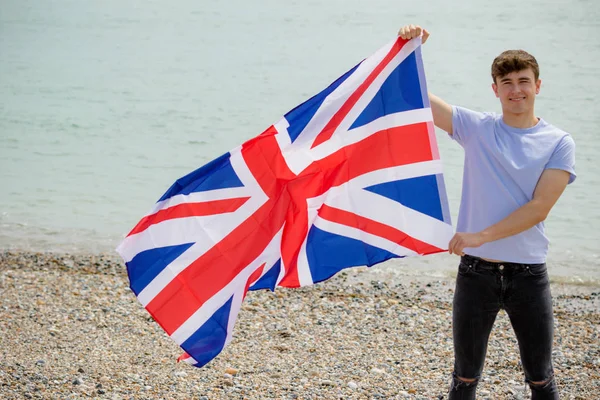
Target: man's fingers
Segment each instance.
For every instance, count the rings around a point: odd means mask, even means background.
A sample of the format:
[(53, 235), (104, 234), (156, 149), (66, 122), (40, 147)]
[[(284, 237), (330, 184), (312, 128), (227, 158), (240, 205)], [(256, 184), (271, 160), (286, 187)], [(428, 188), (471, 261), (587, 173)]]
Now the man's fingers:
[(453, 248), (456, 240), (456, 236), (453, 236), (448, 245), (448, 250), (449, 254), (453, 254)]
[(420, 26), (411, 24), (412, 25), (406, 25), (401, 28), (398, 32), (398, 36), (405, 40), (409, 40), (417, 37), (422, 36), (422, 43), (425, 43), (429, 36), (429, 32), (421, 27)]
[(455, 248), (455, 254), (462, 256), (464, 256), (464, 251), (463, 251), (465, 247), (465, 243), (461, 242)]
[(410, 27), (408, 26), (404, 26), (400, 29), (399, 34), (399, 36), (403, 39), (410, 39), (409, 35), (410, 33)]
[(416, 37), (417, 36), (416, 32), (417, 30), (415, 25), (410, 25), (409, 28), (409, 35), (408, 39), (412, 39)]
[(449, 254), (454, 254), (462, 256), (464, 255), (463, 249), (464, 251), (465, 244), (462, 238), (457, 234), (455, 234), (449, 243), (448, 248)]

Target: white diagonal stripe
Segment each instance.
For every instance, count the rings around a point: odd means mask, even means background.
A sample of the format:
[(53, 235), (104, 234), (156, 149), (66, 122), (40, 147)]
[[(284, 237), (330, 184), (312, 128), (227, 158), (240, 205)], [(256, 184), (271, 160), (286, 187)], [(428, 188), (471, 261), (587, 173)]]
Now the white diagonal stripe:
[(339, 135), (340, 134), (345, 135), (353, 123), (354, 123), (369, 104), (392, 72), (418, 47), (419, 43), (413, 40), (407, 42), (388, 64), (383, 69), (365, 91), (359, 99), (354, 105), (337, 128), (333, 136)]
[(349, 185), (352, 189), (359, 189), (381, 183), (413, 178), (430, 175), (440, 174), (443, 173), (443, 164), (441, 160), (431, 160), (376, 170), (356, 177), (339, 186)]
[(314, 222), (314, 226), (324, 231), (346, 237), (352, 238), (361, 241), (378, 248), (382, 249), (399, 256), (413, 256), (418, 254), (415, 252), (396, 243), (382, 237), (374, 235), (359, 229), (345, 225), (326, 220), (318, 216)]
[(446, 249), (453, 234), (452, 226), (444, 222), (405, 206), (395, 201), (380, 195), (364, 190), (360, 190), (353, 193), (352, 197), (342, 196), (338, 196), (332, 199), (328, 198), (326, 204), (339, 209), (354, 213), (366, 218), (379, 222), (397, 229), (418, 240), (428, 243), (441, 249)]
[(199, 192), (195, 192), (185, 195), (182, 194), (174, 196), (160, 202), (156, 203), (152, 210), (146, 215), (151, 215), (163, 209), (186, 203), (195, 203), (222, 200), (226, 200), (250, 196), (250, 191), (244, 187), (237, 187), (233, 188), (228, 188)]
[[(281, 229), (273, 238), (264, 250), (258, 257), (235, 276), (229, 283), (213, 296), (209, 299), (175, 331), (171, 334), (171, 338), (177, 343), (181, 345), (195, 332), (221, 307), (236, 293), (244, 291), (247, 281), (253, 272), (264, 263), (271, 266), (279, 259), (280, 255), (279, 251), (281, 243), (282, 231)], [(240, 302), (238, 298), (239, 304), (235, 303), (236, 309), (233, 308), (233, 303), (231, 312), (238, 313)], [(234, 327), (229, 325), (228, 331)]]
[(343, 82), (331, 93), (327, 96), (309, 122), (305, 127), (294, 143), (294, 148), (297, 149), (301, 147), (309, 149), (318, 133), (328, 124), (332, 116), (345, 104), (348, 99), (364, 81), (367, 76), (377, 67), (389, 52), (396, 40), (393, 40), (370, 57), (364, 60), (350, 76)]
[[(305, 286), (312, 285), (313, 281), (306, 251), (307, 248), (308, 234), (304, 238), (297, 260), (297, 269), (300, 286)], [(318, 212), (321, 206), (327, 197), (327, 193), (317, 197), (306, 199), (307, 207), (307, 221), (308, 233), (311, 227), (318, 216)]]

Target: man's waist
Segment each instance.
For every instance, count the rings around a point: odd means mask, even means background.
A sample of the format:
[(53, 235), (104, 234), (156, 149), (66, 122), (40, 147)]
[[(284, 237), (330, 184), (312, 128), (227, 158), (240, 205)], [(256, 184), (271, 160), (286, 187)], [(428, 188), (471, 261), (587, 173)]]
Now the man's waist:
[(461, 257), (461, 261), (466, 264), (474, 266), (489, 267), (494, 269), (500, 266), (504, 268), (520, 268), (537, 265), (543, 264), (545, 263), (524, 263), (508, 262), (497, 260), (492, 260), (484, 258), (469, 255), (465, 253), (465, 255)]

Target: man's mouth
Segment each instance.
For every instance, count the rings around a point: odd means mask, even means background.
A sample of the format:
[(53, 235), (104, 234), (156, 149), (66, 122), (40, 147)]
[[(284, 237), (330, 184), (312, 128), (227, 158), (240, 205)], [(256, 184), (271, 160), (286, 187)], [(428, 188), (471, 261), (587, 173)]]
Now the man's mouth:
[(510, 101), (514, 101), (516, 102), (520, 101), (525, 100), (525, 97), (513, 97), (509, 98)]

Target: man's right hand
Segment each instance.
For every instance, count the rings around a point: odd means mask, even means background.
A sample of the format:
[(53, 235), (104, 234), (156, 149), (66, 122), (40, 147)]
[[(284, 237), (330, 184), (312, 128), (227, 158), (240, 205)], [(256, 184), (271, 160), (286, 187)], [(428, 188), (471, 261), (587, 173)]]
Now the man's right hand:
[(422, 36), (422, 43), (424, 44), (427, 40), (429, 36), (429, 32), (421, 27), (417, 25), (411, 25), (413, 24), (404, 26), (399, 30), (398, 35), (403, 39), (409, 40), (417, 37)]

